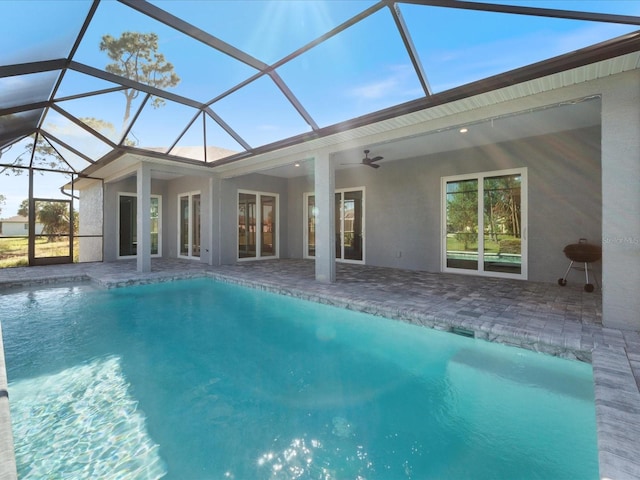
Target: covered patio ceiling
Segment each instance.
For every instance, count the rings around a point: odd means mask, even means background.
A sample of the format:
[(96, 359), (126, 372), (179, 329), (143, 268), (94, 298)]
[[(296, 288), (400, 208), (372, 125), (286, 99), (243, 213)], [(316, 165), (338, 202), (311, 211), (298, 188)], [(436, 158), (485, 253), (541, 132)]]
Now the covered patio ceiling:
[[(516, 6), (498, 2), (442, 0), (366, 1), (221, 1), (58, 0), (52, 1), (0, 1), (4, 47), (0, 57), (0, 163), (35, 167), (36, 156), (22, 155), (35, 142), (43, 142), (70, 172), (88, 173), (121, 157), (153, 156), (181, 164), (218, 167), (257, 157), (269, 157), (278, 151), (452, 103), (572, 69), (588, 69), (600, 62), (611, 62), (598, 76), (638, 67), (637, 54), (640, 50), (640, 5), (626, 1), (519, 1)], [(101, 46), (107, 35), (117, 39), (126, 32), (157, 35), (157, 47), (150, 56), (180, 81), (160, 82), (161, 70), (145, 77), (131, 68), (132, 52), (122, 49), (117, 59)], [(587, 126), (600, 121), (593, 102), (580, 102), (555, 110), (556, 122)], [(530, 133), (525, 126), (540, 112), (531, 111), (510, 119), (506, 137), (515, 138)], [(450, 148), (457, 131), (448, 129), (429, 139), (430, 150)], [(361, 149), (342, 151), (339, 160), (347, 164), (360, 159)], [(410, 157), (419, 141), (404, 138), (402, 157)], [(468, 145), (481, 143), (483, 125), (466, 138)], [(377, 153), (391, 159), (401, 156), (382, 143)], [(293, 174), (281, 169), (269, 173), (284, 176)], [(628, 62), (613, 61), (634, 54)]]

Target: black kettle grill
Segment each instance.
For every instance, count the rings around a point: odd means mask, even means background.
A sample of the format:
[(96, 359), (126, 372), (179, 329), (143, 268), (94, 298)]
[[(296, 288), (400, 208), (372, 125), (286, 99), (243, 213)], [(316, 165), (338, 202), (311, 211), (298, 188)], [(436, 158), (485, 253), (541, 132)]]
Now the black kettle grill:
[[(557, 281), (560, 286), (565, 286), (567, 283), (566, 279), (571, 269), (574, 268), (584, 270), (585, 274), (585, 283), (584, 290), (587, 292), (594, 292), (594, 285), (589, 283), (588, 264), (600, 260), (602, 255), (602, 250), (600, 245), (589, 244), (585, 238), (581, 238), (578, 243), (570, 244), (563, 249), (564, 254), (571, 261), (564, 276)], [(583, 263), (585, 267), (574, 267), (574, 262)]]

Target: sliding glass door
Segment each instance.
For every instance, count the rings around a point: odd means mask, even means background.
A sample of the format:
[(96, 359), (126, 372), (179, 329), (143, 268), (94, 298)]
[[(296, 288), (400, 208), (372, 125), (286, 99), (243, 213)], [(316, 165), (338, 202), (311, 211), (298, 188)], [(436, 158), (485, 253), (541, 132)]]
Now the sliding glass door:
[(178, 195), (178, 211), (179, 215), (178, 222), (178, 256), (185, 258), (200, 258), (201, 232), (201, 199), (200, 192), (191, 192)]
[(512, 170), (443, 178), (443, 270), (464, 273), (477, 273), (492, 276), (502, 276), (527, 278), (527, 253), (526, 233), (527, 221), (526, 198), (526, 169)]
[(240, 191), (238, 195), (238, 259), (274, 258), (278, 256), (278, 233), (277, 229), (278, 219), (278, 195), (269, 193)]
[[(355, 189), (353, 190), (340, 190), (335, 193), (335, 239), (336, 259), (340, 260), (360, 263), (364, 262), (364, 189)], [(316, 206), (314, 194), (308, 192), (305, 196), (305, 214), (306, 218), (305, 241), (305, 257), (310, 258), (315, 257)]]
[[(137, 195), (128, 193), (118, 193), (118, 237), (119, 241), (118, 246), (118, 257), (123, 258), (137, 255)], [(150, 199), (151, 205), (150, 209), (151, 231), (151, 252), (152, 256), (161, 256), (161, 197), (157, 195), (152, 195)]]

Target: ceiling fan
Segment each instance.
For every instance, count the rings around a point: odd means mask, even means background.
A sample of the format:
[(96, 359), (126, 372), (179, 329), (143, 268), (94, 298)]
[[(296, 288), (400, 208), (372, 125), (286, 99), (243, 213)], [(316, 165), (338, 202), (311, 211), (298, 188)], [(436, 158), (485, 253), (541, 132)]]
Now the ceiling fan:
[(377, 162), (383, 159), (383, 157), (382, 156), (378, 156), (371, 158), (369, 158), (369, 156), (370, 150), (366, 149), (368, 150), (364, 150), (365, 157), (362, 159), (361, 164), (369, 166), (376, 169), (380, 167), (381, 166), (376, 164), (373, 162)]

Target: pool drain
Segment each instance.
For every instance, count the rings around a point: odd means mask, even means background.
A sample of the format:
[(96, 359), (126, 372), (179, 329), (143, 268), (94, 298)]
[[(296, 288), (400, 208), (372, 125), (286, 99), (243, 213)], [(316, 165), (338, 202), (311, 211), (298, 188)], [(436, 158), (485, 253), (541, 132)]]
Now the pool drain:
[(471, 338), (475, 338), (475, 333), (473, 330), (464, 328), (462, 327), (455, 327), (455, 326), (451, 328), (450, 332), (458, 335)]

